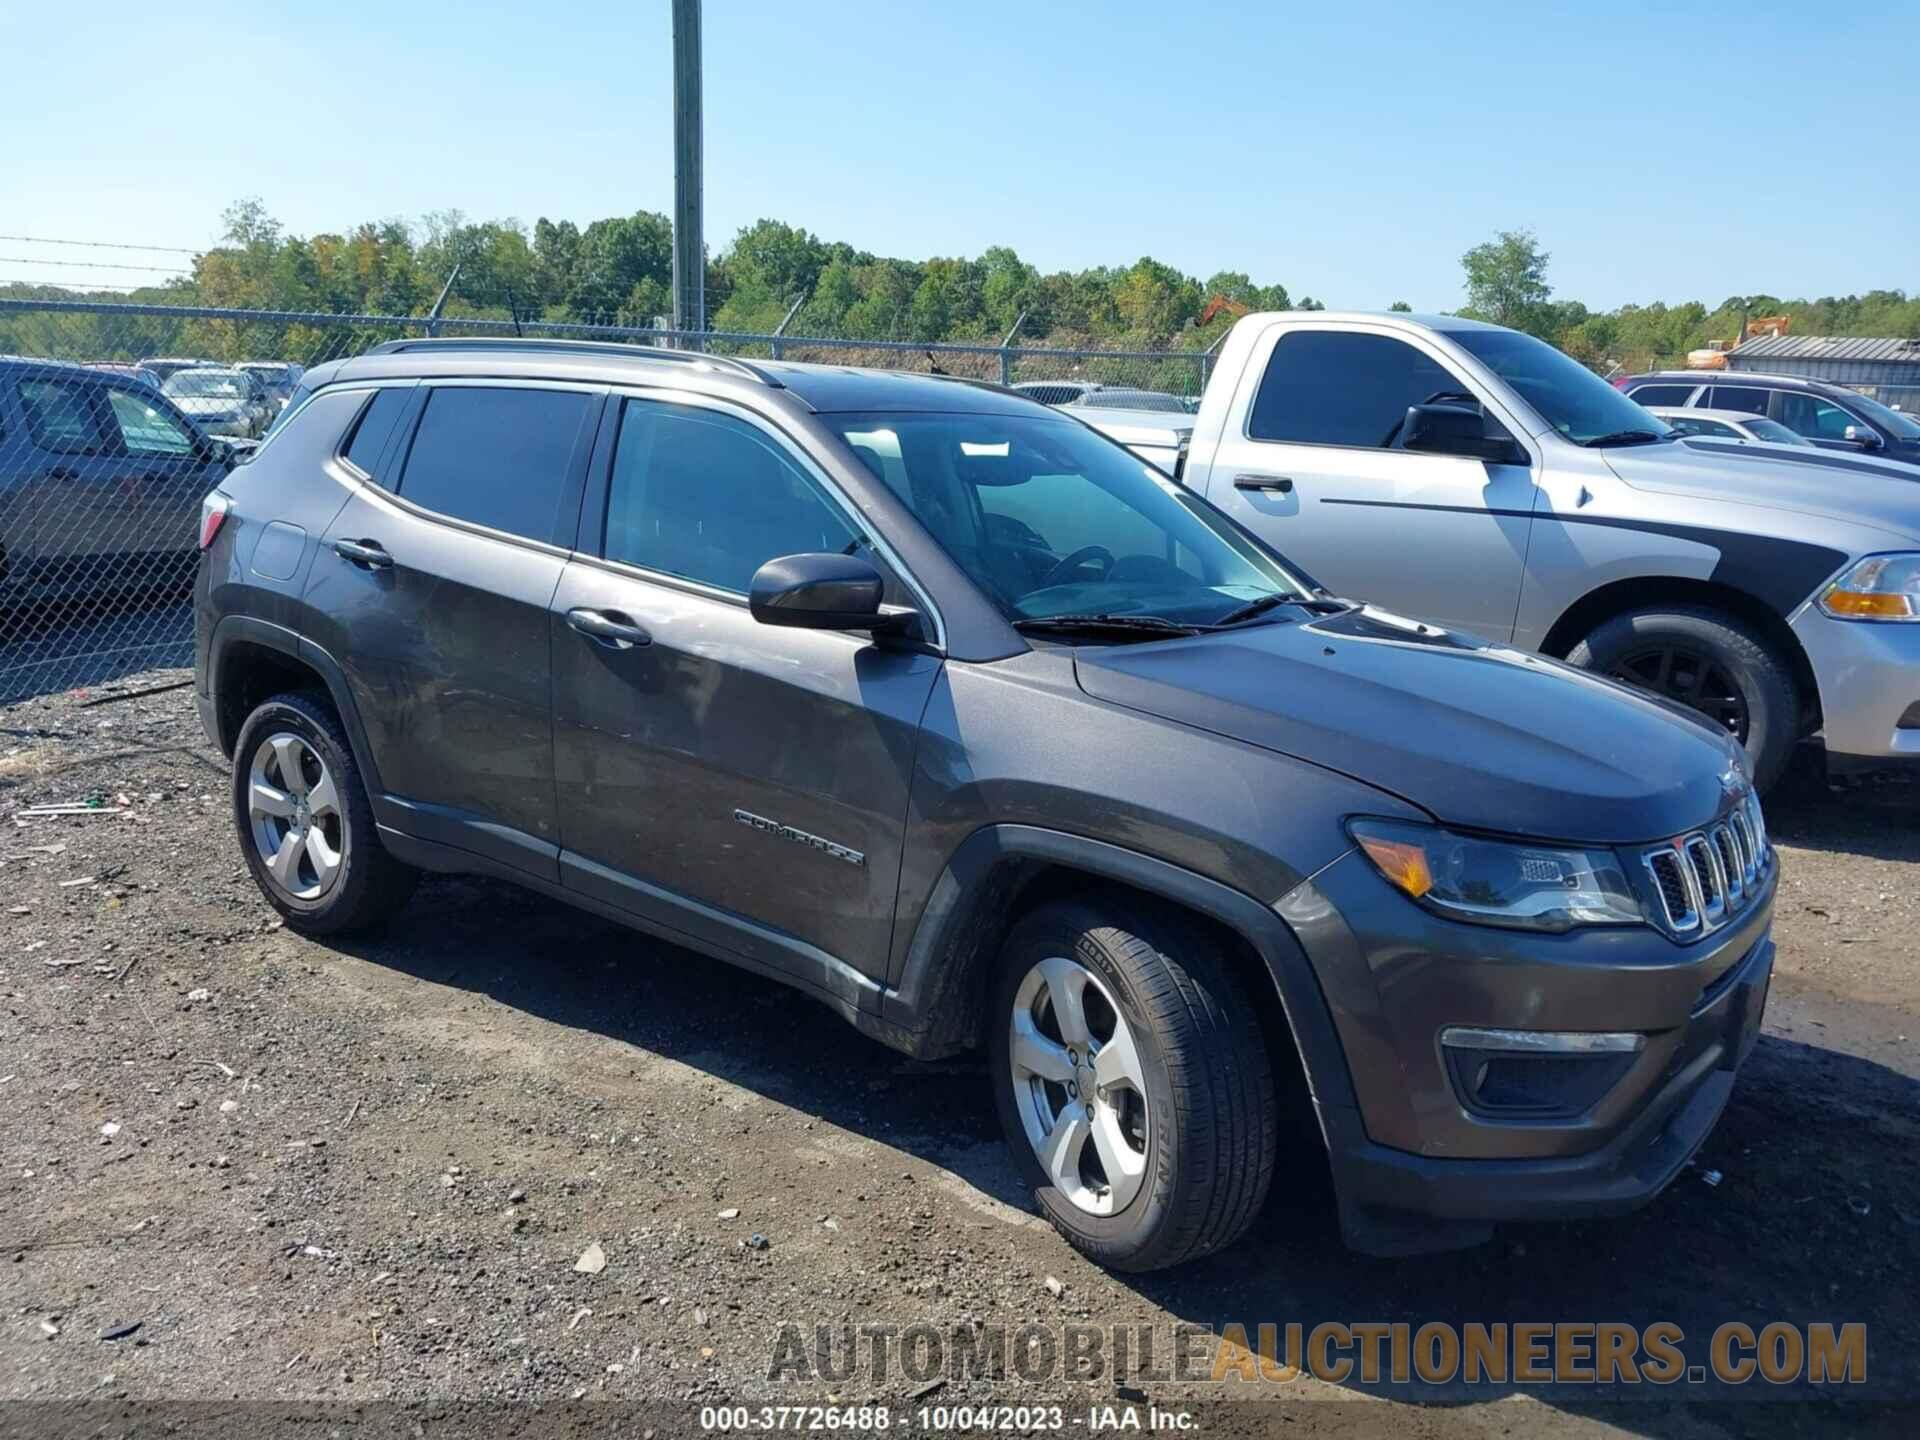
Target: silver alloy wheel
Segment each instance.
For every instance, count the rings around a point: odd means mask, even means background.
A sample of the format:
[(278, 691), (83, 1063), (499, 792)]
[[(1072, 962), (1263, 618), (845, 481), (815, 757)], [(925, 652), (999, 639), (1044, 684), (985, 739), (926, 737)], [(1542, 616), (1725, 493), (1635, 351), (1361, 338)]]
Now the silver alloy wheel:
[(254, 844), (271, 880), (296, 900), (313, 901), (327, 893), (340, 873), (345, 847), (344, 818), (334, 780), (316, 750), (300, 735), (285, 731), (269, 734), (256, 748), (249, 766), (247, 805)]
[(1017, 988), (1010, 1020), (1010, 1069), (1016, 1107), (1032, 1149), (1055, 1186), (1079, 1209), (1098, 1217), (1123, 1212), (1139, 1192), (1147, 1170), (1148, 1108), (1141, 1057), (1125, 1018), (1102, 980), (1077, 960), (1053, 956), (1035, 964)]

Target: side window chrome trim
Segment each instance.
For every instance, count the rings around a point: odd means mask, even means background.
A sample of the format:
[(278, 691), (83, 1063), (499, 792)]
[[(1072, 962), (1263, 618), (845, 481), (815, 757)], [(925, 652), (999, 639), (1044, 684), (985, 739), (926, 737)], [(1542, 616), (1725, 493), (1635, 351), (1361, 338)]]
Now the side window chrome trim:
[[(682, 405), (710, 410), (745, 422), (822, 489), (918, 601), (933, 627), (932, 646), (944, 652), (948, 641), (944, 619), (928, 591), (866, 514), (810, 455), (799, 440), (765, 416), (738, 404), (709, 395), (669, 387), (615, 386), (612, 392), (612, 401), (622, 404), (631, 400)], [(592, 551), (580, 551), (581, 557), (651, 581), (658, 581), (702, 595), (728, 600), (745, 607), (746, 594), (614, 559)], [(605, 549), (603, 532), (595, 549)], [(624, 421), (624, 411), (615, 426)]]

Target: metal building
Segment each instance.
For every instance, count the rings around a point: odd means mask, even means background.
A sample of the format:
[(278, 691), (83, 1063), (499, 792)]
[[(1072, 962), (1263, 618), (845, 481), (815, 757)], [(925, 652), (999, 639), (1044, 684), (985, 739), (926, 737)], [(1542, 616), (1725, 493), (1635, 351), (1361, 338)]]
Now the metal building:
[(1883, 403), (1909, 413), (1920, 413), (1920, 339), (1778, 335), (1753, 338), (1726, 353), (1728, 369), (1798, 376), (1844, 386), (1872, 395)]

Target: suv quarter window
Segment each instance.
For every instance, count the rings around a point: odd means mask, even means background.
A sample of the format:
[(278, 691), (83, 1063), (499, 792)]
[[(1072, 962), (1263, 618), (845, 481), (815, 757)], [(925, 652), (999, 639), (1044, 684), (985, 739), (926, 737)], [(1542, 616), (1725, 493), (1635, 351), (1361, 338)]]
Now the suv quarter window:
[(1629, 393), (1629, 398), (1643, 406), (1665, 406), (1684, 407), (1697, 387), (1690, 384), (1649, 384), (1635, 387)]
[(438, 514), (543, 543), (554, 543), (562, 496), (568, 493), (574, 456), (597, 396), (585, 391), (518, 386), (442, 385), (432, 386), (394, 490), (410, 503)]
[(849, 551), (863, 535), (839, 504), (769, 435), (750, 422), (720, 410), (661, 401), (630, 399), (624, 401), (609, 480), (602, 552), (607, 559), (738, 594), (747, 593), (754, 572), (768, 560), (788, 554)]
[(1321, 445), (1372, 448), (1389, 447), (1411, 405), (1426, 403), (1435, 396), (1471, 393), (1439, 362), (1397, 337), (1359, 332), (1300, 330), (1283, 334), (1272, 350), (1249, 416), (1248, 435), (1250, 439)]
[(396, 424), (413, 395), (412, 385), (378, 388), (362, 407), (340, 452), (341, 459), (360, 475), (375, 484), (386, 484), (378, 466)]

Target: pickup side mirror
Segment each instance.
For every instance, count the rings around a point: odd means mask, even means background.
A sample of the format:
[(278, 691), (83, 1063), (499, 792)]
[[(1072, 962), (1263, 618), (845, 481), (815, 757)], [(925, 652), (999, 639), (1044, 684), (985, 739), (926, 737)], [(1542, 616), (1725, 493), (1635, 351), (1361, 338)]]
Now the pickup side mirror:
[(1464, 456), (1504, 464), (1527, 464), (1529, 459), (1523, 448), (1505, 434), (1488, 434), (1485, 417), (1479, 409), (1460, 405), (1438, 404), (1420, 404), (1408, 407), (1400, 433), (1400, 447), (1409, 451)]
[(883, 634), (908, 628), (917, 613), (909, 609), (882, 606), (885, 583), (880, 571), (864, 557), (832, 553), (804, 553), (771, 559), (760, 567), (750, 581), (749, 608), (754, 620), (772, 626), (834, 630), (865, 630)]
[(1871, 428), (1861, 425), (1849, 425), (1844, 428), (1843, 439), (1851, 443), (1859, 444), (1866, 450), (1876, 450), (1882, 447), (1883, 442), (1881, 436)]

